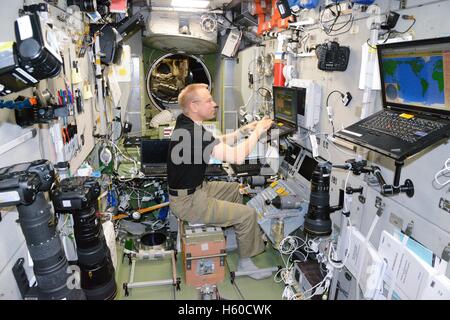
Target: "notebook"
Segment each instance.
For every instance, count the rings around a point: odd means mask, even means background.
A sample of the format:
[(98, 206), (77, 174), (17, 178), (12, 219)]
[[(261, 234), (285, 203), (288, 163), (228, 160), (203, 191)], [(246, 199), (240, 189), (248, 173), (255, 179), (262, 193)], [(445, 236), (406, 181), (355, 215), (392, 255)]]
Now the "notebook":
[(337, 137), (377, 152), (396, 160), (401, 161), (442, 140), (450, 137), (450, 37), (438, 38), (377, 45), (381, 84), (383, 109), (378, 112), (335, 133)]
[(273, 86), (273, 101), (274, 123), (269, 133), (272, 138), (277, 137), (282, 137), (296, 132), (298, 128), (297, 117), (299, 101), (299, 90), (295, 88)]
[(144, 139), (144, 137), (141, 141), (141, 168), (143, 173), (148, 176), (167, 176), (167, 163), (168, 149), (170, 141), (169, 139), (164, 139), (160, 140), (156, 139)]

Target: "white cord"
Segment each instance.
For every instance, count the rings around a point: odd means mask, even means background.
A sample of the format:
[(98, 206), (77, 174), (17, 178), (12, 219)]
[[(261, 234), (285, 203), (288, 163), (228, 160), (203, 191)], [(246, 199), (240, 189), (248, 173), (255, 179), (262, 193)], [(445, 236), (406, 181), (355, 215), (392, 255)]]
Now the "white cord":
[(369, 242), (370, 238), (377, 223), (379, 219), (379, 217), (380, 216), (376, 215), (373, 220), (367, 235), (366, 238), (366, 242)]
[[(436, 173), (434, 177), (435, 182), (441, 186), (444, 186), (450, 183), (450, 179), (449, 179), (443, 183), (439, 182), (438, 177), (441, 176), (445, 175), (446, 173), (450, 173), (450, 158), (449, 158), (445, 161), (444, 165), (444, 169), (441, 170)], [(443, 172), (448, 171), (445, 173)]]
[[(303, 297), (302, 300), (307, 300), (316, 295), (317, 290), (316, 288), (320, 287), (321, 286), (325, 283), (326, 283), (329, 278), (330, 272), (332, 271), (328, 271), (328, 272), (325, 276), (323, 280), (318, 283), (314, 286), (307, 290), (303, 292), (302, 293)], [(315, 291), (310, 295), (311, 296), (305, 297), (305, 294), (313, 290)], [(314, 290), (315, 288), (316, 290)]]
[[(283, 282), (286, 286), (282, 294), (282, 298), (285, 298), (289, 300), (292, 300), (294, 296), (295, 296), (291, 287), (294, 283), (293, 270), (293, 265), (296, 261), (289, 265), (289, 261), (291, 261), (292, 255), (299, 249), (306, 244), (306, 241), (296, 236), (288, 236), (283, 239), (280, 242), (278, 249), (280, 251), (283, 262), (285, 267), (277, 271), (274, 276), (273, 280), (277, 283)], [(285, 261), (283, 255), (289, 255), (288, 259)], [(306, 262), (307, 256), (302, 255), (304, 256)], [(301, 242), (299, 245), (299, 241)], [(286, 247), (286, 243), (288, 244)]]
[[(351, 244), (351, 233), (348, 237), (347, 250), (345, 254), (344, 258), (340, 264), (335, 263), (332, 259), (332, 250), (334, 254), (335, 253), (336, 253), (334, 248), (332, 244), (330, 242), (330, 248), (328, 252), (328, 261), (330, 265), (337, 269), (340, 269), (344, 267), (346, 263), (349, 256)], [(352, 229), (352, 225), (350, 217), (347, 217), (348, 225), (348, 229), (350, 233)], [(341, 232), (343, 232), (342, 229)]]
[[(330, 243), (330, 247), (328, 253), (328, 261), (333, 267), (337, 269), (341, 269), (345, 264), (347, 260), (350, 251), (351, 239), (351, 233), (348, 238), (348, 240), (347, 251), (341, 264), (337, 264), (333, 261), (332, 256), (332, 252), (336, 253), (332, 243)], [(345, 194), (344, 199), (344, 205), (342, 211), (342, 212), (347, 213), (349, 212), (349, 207), (351, 204), (352, 200), (352, 196)], [(350, 175), (350, 171), (348, 171), (345, 181), (344, 188), (344, 193), (346, 189), (348, 184), (348, 180)], [(352, 229), (352, 224), (349, 216), (348, 215), (347, 219), (349, 226), (350, 233)], [(341, 230), (342, 234), (343, 230)]]
[[(132, 162), (134, 165), (134, 172), (136, 172), (138, 178), (139, 177), (141, 178), (145, 176), (144, 175), (138, 168), (138, 166), (136, 160), (125, 155), (116, 144), (112, 141), (108, 141), (121, 155), (123, 158), (127, 160)], [(119, 177), (119, 181), (125, 182), (133, 180), (133, 178), (135, 178), (133, 174), (133, 177), (132, 177), (128, 179), (123, 179)]]

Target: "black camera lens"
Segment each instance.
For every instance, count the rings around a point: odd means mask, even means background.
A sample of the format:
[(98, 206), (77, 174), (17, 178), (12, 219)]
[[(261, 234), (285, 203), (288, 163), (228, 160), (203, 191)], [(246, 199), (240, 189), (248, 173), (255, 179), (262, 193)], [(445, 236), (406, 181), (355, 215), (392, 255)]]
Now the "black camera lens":
[(61, 213), (69, 213), (73, 215), (75, 240), (77, 246), (78, 264), (81, 274), (81, 286), (85, 293), (88, 300), (105, 300), (114, 299), (116, 292), (115, 271), (112, 262), (110, 251), (106, 243), (101, 223), (96, 214), (96, 203), (100, 190), (99, 184), (95, 179), (88, 177), (73, 177), (62, 180), (59, 186), (52, 190), (52, 200), (56, 212)]
[(307, 215), (306, 216), (304, 226), (305, 231), (313, 235), (324, 236), (331, 234), (330, 205), (329, 187), (330, 179), (330, 170), (326, 164), (318, 164), (312, 174), (310, 201)]
[(52, 218), (51, 209), (42, 192), (38, 193), (34, 202), (28, 206), (22, 205), (17, 206), (19, 214), (19, 221), (27, 243), (28, 248), (34, 264), (33, 268), (38, 286), (38, 299), (43, 300), (58, 300), (65, 299), (74, 300), (85, 299), (85, 295), (81, 290), (71, 289), (68, 285), (69, 271), (69, 266), (58, 235), (54, 226), (49, 223)]

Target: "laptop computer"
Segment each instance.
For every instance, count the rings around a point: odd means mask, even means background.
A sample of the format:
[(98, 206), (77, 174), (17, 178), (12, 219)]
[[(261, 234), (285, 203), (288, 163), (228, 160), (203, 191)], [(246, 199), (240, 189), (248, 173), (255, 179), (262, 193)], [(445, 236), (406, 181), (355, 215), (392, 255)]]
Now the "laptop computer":
[[(296, 132), (298, 128), (297, 117), (300, 95), (299, 89), (294, 88), (273, 86), (273, 104), (274, 120), (274, 124), (269, 133), (272, 138), (275, 136), (282, 137)], [(278, 131), (273, 130), (277, 129)]]
[(141, 141), (143, 137), (137, 136), (135, 137), (126, 137), (123, 142), (123, 144), (125, 148), (136, 147), (140, 146), (141, 142)]
[(141, 139), (141, 169), (143, 173), (147, 176), (167, 176), (167, 163), (168, 151), (170, 140), (168, 139), (164, 139), (160, 140), (156, 139)]
[(450, 137), (450, 37), (385, 44), (377, 46), (381, 82), (383, 110), (376, 113), (346, 128), (335, 133), (337, 137), (382, 154), (398, 161), (402, 161), (441, 140)]
[(255, 163), (255, 161), (251, 161), (251, 163), (249, 160), (241, 164), (230, 164), (231, 169), (232, 167), (233, 173), (237, 176), (248, 176), (261, 175), (261, 169), (264, 165), (260, 162)]
[(208, 164), (205, 170), (205, 176), (208, 177), (215, 177), (228, 176), (228, 174), (223, 167), (222, 164)]

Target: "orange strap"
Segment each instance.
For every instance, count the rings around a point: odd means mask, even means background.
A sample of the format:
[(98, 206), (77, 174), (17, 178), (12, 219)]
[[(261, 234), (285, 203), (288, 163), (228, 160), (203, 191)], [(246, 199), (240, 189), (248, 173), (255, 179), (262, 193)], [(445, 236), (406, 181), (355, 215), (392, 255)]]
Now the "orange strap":
[(165, 202), (165, 203), (158, 204), (150, 207), (144, 208), (137, 210), (139, 213), (145, 213), (151, 211), (168, 206), (169, 204), (169, 202)]
[[(165, 203), (158, 204), (150, 207), (144, 208), (137, 210), (137, 212), (142, 213), (140, 214), (145, 213), (159, 209), (165, 207), (169, 205), (169, 202), (165, 202)], [(129, 217), (129, 215), (121, 213), (112, 217), (112, 220), (119, 220), (124, 218)]]

